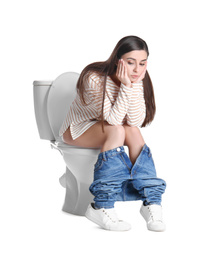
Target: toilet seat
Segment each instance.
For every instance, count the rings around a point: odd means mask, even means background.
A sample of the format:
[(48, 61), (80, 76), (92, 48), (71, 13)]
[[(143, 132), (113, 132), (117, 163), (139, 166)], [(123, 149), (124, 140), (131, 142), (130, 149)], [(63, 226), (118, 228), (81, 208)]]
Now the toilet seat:
[(47, 112), (49, 120), (50, 125), (56, 141), (61, 141), (61, 137), (59, 135), (59, 131), (66, 116), (68, 112), (70, 106), (74, 99), (76, 95), (76, 87), (79, 76), (79, 74), (74, 72), (66, 72), (59, 76), (53, 83), (50, 89), (47, 101)]
[(73, 153), (73, 151), (78, 152), (80, 152), (80, 154), (85, 155), (92, 156), (92, 155), (96, 156), (96, 152), (100, 150), (99, 148), (87, 148), (76, 146), (69, 145), (61, 141), (51, 141), (51, 145), (53, 149), (54, 148), (58, 150), (63, 154), (66, 152), (69, 153)]

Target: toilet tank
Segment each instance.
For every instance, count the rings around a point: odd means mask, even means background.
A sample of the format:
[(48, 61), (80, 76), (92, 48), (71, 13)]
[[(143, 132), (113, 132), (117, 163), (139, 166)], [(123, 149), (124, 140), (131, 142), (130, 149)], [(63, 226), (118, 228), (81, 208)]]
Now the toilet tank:
[(34, 103), (36, 119), (40, 137), (42, 139), (54, 141), (61, 141), (61, 137), (59, 135), (59, 131), (73, 101), (77, 93), (76, 91), (76, 87), (79, 76), (79, 74), (75, 72), (66, 72), (57, 77), (54, 81), (33, 81), (34, 95)]
[(53, 81), (34, 81), (33, 84), (34, 103), (35, 115), (38, 129), (39, 133), (41, 139), (50, 140), (55, 140), (55, 138), (50, 125), (47, 113), (47, 102), (49, 93), (51, 86), (53, 83)]

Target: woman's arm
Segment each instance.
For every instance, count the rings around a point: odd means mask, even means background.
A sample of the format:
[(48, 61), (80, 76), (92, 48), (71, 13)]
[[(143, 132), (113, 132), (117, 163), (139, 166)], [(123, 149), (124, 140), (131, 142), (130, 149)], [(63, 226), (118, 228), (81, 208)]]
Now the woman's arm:
[(132, 84), (133, 90), (133, 91), (129, 105), (128, 111), (127, 114), (127, 124), (131, 126), (141, 126), (145, 119), (146, 113), (146, 109), (144, 95), (143, 83), (142, 82), (140, 83)]
[[(128, 87), (123, 84), (121, 84), (120, 89), (118, 95), (114, 104), (112, 104), (106, 92), (106, 95), (105, 93), (104, 108), (104, 120), (108, 122), (109, 124), (114, 125), (122, 125), (124, 119), (127, 113), (129, 106), (131, 98), (132, 92), (132, 88)], [(88, 87), (86, 90), (87, 94), (89, 94), (89, 97), (91, 104), (98, 112), (99, 117), (101, 116), (102, 106), (103, 95), (103, 91), (102, 82), (97, 78), (89, 77), (89, 81)]]
[(138, 82), (132, 83), (133, 91), (127, 115), (127, 124), (130, 126), (142, 126), (146, 116), (146, 108), (144, 96), (144, 91), (143, 80), (145, 76), (147, 67), (147, 61), (144, 68), (144, 69), (137, 81)]
[(114, 105), (111, 106), (111, 103), (107, 95), (105, 96), (104, 109), (104, 118), (109, 124), (114, 125), (122, 125), (124, 119), (128, 111), (132, 93), (132, 88), (126, 87), (125, 85), (121, 84), (119, 92), (116, 100), (114, 104)]

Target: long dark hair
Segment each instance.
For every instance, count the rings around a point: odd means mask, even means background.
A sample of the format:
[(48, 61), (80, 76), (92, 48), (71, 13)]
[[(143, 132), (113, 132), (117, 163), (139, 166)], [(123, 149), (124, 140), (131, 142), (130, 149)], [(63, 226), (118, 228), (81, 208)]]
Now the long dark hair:
[[(148, 47), (145, 41), (140, 38), (136, 36), (128, 36), (123, 38), (118, 42), (111, 55), (106, 61), (102, 62), (97, 62), (90, 64), (84, 68), (80, 75), (79, 79), (77, 83), (77, 90), (80, 97), (85, 105), (84, 94), (84, 85), (91, 72), (97, 72), (100, 76), (104, 76), (103, 87), (103, 95), (102, 110), (101, 114), (102, 128), (104, 123), (104, 117), (103, 113), (104, 109), (104, 103), (106, 87), (107, 76), (112, 76), (116, 72), (118, 60), (126, 53), (136, 50), (144, 50), (147, 52), (147, 56), (149, 56), (149, 52)], [(152, 82), (147, 70), (145, 76), (143, 80), (144, 91), (144, 95), (146, 107), (146, 116), (144, 121), (141, 127), (145, 127), (147, 124), (151, 123), (154, 118), (156, 110), (155, 100), (154, 96), (154, 92)], [(104, 127), (103, 130), (104, 132)]]

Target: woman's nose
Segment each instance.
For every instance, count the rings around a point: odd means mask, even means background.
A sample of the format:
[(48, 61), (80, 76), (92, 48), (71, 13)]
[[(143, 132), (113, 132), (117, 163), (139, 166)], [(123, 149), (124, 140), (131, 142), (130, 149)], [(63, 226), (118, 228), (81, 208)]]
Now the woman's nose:
[(134, 70), (136, 72), (138, 72), (138, 65), (135, 65)]

